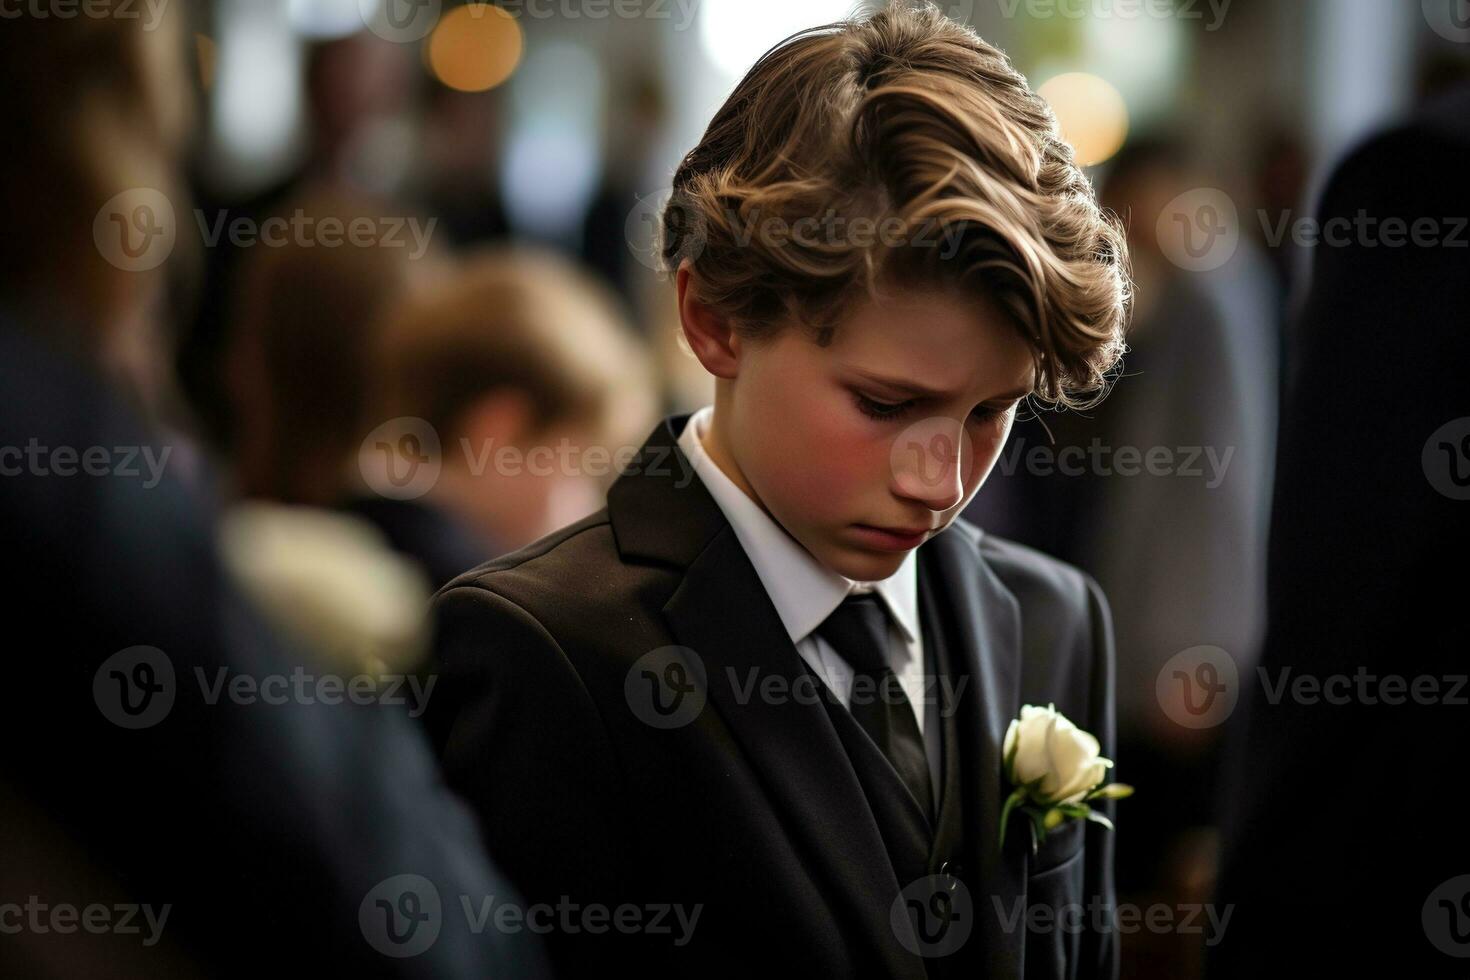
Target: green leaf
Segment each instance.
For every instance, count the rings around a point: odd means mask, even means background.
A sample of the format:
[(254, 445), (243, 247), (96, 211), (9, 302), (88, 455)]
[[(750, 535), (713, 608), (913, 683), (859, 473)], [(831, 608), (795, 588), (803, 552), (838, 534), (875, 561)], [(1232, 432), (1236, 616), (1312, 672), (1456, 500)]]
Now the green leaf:
[(1033, 834), (1033, 854), (1037, 851), (1040, 841), (1045, 839), (1047, 835), (1047, 829), (1045, 825), (1045, 812), (1034, 809), (1028, 809), (1027, 812), (1031, 819)]
[(1025, 792), (1023, 788), (1017, 788), (1008, 797), (1003, 807), (1000, 824), (998, 845), (1003, 848), (1009, 817), (1013, 809), (1017, 807), (1025, 797)]
[(1115, 829), (1113, 824), (1106, 816), (1097, 811), (1093, 811), (1088, 814), (1086, 819), (1099, 823), (1111, 830)]

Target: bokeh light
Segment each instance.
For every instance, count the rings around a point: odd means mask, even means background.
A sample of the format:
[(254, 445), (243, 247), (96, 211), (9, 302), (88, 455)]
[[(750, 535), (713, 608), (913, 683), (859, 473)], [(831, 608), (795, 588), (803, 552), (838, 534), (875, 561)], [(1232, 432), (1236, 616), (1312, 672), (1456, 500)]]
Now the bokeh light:
[(515, 70), (520, 60), (524, 43), (520, 25), (514, 17), (501, 8), (482, 4), (454, 8), (444, 15), (429, 38), (426, 54), (430, 71), (446, 86), (463, 92), (483, 92), (502, 84)]
[(1063, 137), (1073, 148), (1079, 165), (1091, 166), (1109, 159), (1122, 147), (1128, 133), (1129, 117), (1125, 101), (1116, 88), (1104, 79), (1088, 73), (1074, 72), (1058, 75), (1041, 85), (1036, 91), (1053, 107)]

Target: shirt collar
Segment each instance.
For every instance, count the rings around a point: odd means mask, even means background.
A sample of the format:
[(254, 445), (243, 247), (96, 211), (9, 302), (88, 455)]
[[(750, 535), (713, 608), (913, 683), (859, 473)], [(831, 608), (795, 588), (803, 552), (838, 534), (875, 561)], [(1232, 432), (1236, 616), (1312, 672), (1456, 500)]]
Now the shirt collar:
[(823, 566), (759, 505), (748, 496), (718, 467), (702, 446), (713, 415), (713, 406), (706, 405), (692, 415), (677, 440), (680, 448), (728, 520), (769, 595), (793, 643), (799, 642), (820, 626), (848, 594), (872, 591), (880, 595), (910, 643), (918, 637), (916, 550), (909, 551), (896, 572), (877, 582), (857, 582)]

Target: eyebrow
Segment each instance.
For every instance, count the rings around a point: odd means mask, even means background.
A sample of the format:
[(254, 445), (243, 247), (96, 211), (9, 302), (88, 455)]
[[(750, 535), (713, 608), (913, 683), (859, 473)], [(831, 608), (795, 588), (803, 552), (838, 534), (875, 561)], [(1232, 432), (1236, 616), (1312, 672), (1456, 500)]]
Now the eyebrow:
[[(917, 383), (896, 378), (890, 378), (863, 371), (854, 372), (866, 381), (877, 384), (918, 397), (941, 399), (949, 397), (951, 393), (941, 390), (933, 389)], [(1006, 399), (1019, 399), (1031, 393), (1030, 387), (997, 394), (986, 400), (995, 401)]]

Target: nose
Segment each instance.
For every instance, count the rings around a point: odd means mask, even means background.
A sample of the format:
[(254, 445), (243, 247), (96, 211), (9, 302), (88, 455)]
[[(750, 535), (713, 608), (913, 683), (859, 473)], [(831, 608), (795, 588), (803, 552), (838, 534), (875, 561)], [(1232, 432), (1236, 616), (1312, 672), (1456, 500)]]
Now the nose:
[(945, 511), (960, 503), (964, 494), (964, 477), (971, 456), (963, 426), (947, 419), (948, 425), (928, 425), (922, 432), (916, 427), (900, 436), (891, 453), (894, 473), (894, 490), (900, 496), (917, 501), (934, 511)]

